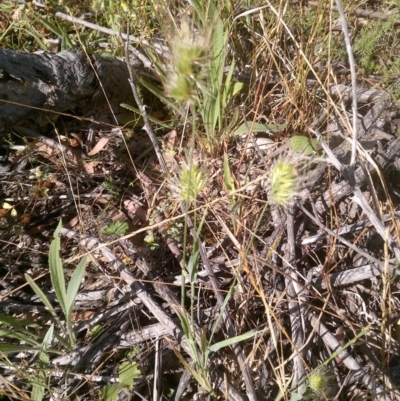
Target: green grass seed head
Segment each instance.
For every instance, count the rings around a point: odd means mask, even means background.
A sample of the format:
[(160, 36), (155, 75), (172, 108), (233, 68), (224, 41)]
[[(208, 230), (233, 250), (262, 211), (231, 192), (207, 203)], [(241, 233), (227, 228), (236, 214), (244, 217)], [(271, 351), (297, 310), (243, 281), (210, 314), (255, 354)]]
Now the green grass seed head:
[(195, 33), (193, 27), (190, 26), (188, 22), (183, 21), (176, 35), (171, 41), (172, 61), (171, 72), (168, 74), (165, 86), (167, 93), (175, 100), (181, 102), (191, 101), (196, 95), (196, 88), (200, 86), (201, 82), (204, 78), (207, 62), (208, 48), (207, 41), (200, 31)]
[(330, 395), (332, 392), (334, 384), (334, 376), (329, 368), (327, 367), (323, 368), (317, 369), (309, 375), (308, 380), (308, 388), (314, 393), (318, 395), (324, 394), (326, 396)]
[(271, 191), (270, 196), (271, 200), (278, 205), (285, 206), (289, 204), (296, 193), (297, 185), (297, 179), (296, 170), (294, 165), (286, 161), (278, 160), (273, 167), (271, 171), (270, 178)]
[(204, 172), (200, 169), (198, 165), (194, 164), (188, 166), (184, 166), (180, 175), (179, 187), (181, 199), (189, 203), (196, 200), (200, 192), (206, 188), (207, 184), (207, 178)]

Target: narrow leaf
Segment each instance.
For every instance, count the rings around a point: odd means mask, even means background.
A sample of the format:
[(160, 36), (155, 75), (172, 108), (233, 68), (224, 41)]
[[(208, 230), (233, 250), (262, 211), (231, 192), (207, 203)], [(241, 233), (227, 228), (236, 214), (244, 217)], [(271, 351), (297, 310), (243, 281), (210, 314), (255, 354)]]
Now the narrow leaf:
[[(171, 128), (171, 125), (164, 122), (150, 115), (147, 115), (148, 119), (152, 122), (159, 125), (164, 128)], [(125, 103), (121, 103), (120, 106), (129, 110), (133, 112), (139, 116), (141, 116), (141, 113), (139, 109), (129, 105)]]
[(190, 282), (191, 284), (195, 283), (197, 277), (199, 258), (199, 250), (194, 250), (190, 256), (187, 266), (189, 274)]
[(23, 319), (17, 319), (11, 316), (10, 316), (0, 313), (0, 322), (7, 325), (12, 327), (17, 330), (21, 333), (24, 333), (31, 336), (36, 338), (37, 336), (25, 328), (26, 326), (36, 328), (42, 327), (36, 323), (29, 321), (31, 320)]
[(43, 303), (49, 310), (53, 317), (58, 321), (58, 317), (53, 307), (43, 292), (28, 274), (24, 274), (25, 278), (32, 288), (33, 290)]
[(65, 284), (64, 273), (62, 262), (60, 255), (60, 239), (59, 235), (62, 227), (61, 219), (54, 234), (54, 238), (51, 243), (50, 247), (49, 256), (49, 267), (51, 279), (57, 298), (60, 304), (65, 316), (67, 316), (66, 288)]
[(228, 156), (226, 152), (224, 152), (223, 168), (224, 176), (224, 180), (225, 186), (227, 191), (234, 191), (235, 189), (234, 181), (230, 169)]
[(212, 352), (216, 352), (222, 348), (232, 345), (237, 343), (251, 338), (260, 333), (262, 333), (262, 331), (253, 331), (255, 332), (250, 332), (231, 338), (224, 340), (210, 346), (209, 347), (209, 351)]
[(40, 346), (34, 347), (25, 346), (8, 344), (0, 344), (0, 352), (4, 354), (19, 352), (30, 352), (30, 351), (34, 352), (39, 350), (40, 348)]
[(218, 317), (217, 318), (214, 325), (213, 324), (211, 335), (209, 339), (209, 342), (211, 342), (214, 335), (216, 328), (217, 330), (220, 326), (220, 322), (222, 318), (227, 305), (230, 299), (235, 292), (235, 283), (233, 283), (225, 297), (223, 304), (221, 306)]
[(68, 317), (71, 313), (73, 308), (74, 301), (80, 286), (82, 278), (84, 276), (87, 259), (86, 255), (80, 262), (73, 273), (70, 281), (68, 286), (67, 295), (67, 305)]
[(166, 96), (164, 94), (161, 90), (146, 81), (141, 79), (140, 82), (149, 90), (159, 99), (178, 113), (182, 115), (185, 115), (185, 110), (179, 107)]
[(28, 344), (32, 346), (39, 346), (39, 343), (26, 334), (13, 331), (4, 328), (0, 328), (0, 336), (17, 339), (18, 340), (22, 342), (26, 342)]
[(32, 386), (31, 399), (34, 401), (42, 401), (45, 393), (47, 381), (48, 376), (47, 371), (50, 361), (47, 351), (50, 346), (53, 339), (54, 325), (52, 324), (48, 330), (44, 338), (42, 343), (42, 347), (38, 357), (38, 366), (39, 370), (34, 382)]

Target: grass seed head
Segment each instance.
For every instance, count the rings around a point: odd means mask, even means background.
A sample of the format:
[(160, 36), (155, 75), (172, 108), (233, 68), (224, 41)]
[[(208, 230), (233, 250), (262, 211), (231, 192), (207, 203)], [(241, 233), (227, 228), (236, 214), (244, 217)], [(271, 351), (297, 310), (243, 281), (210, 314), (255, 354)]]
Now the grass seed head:
[(207, 61), (208, 50), (206, 37), (200, 32), (194, 32), (194, 28), (190, 26), (188, 22), (183, 21), (176, 35), (171, 39), (172, 63), (172, 70), (168, 75), (165, 87), (168, 94), (177, 101), (183, 102), (192, 100), (196, 93), (196, 87), (201, 86), (201, 82), (204, 78)]
[(198, 165), (194, 164), (188, 166), (184, 166), (180, 175), (179, 188), (180, 195), (181, 199), (188, 203), (195, 201), (200, 193), (202, 191), (206, 188), (207, 184), (207, 178), (204, 172), (200, 169)]
[(334, 376), (331, 371), (327, 366), (323, 368), (317, 369), (309, 375), (308, 380), (308, 388), (314, 393), (319, 396), (323, 394), (328, 397), (332, 392), (334, 384)]
[(296, 193), (297, 185), (297, 177), (296, 173), (295, 166), (287, 161), (280, 160), (275, 163), (272, 169), (270, 175), (270, 181), (271, 189), (270, 198), (278, 205), (285, 206), (289, 204)]

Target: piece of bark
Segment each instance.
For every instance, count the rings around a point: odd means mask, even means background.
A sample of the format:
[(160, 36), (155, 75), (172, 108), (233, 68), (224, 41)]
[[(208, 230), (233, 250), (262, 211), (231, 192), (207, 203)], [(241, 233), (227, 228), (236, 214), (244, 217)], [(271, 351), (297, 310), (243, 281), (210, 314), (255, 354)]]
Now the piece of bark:
[(8, 130), (15, 124), (21, 125), (28, 118), (40, 125), (38, 114), (47, 115), (51, 118), (51, 112), (65, 112), (83, 116), (98, 115), (112, 108), (115, 113), (122, 102), (135, 105), (128, 81), (129, 74), (125, 63), (117, 59), (102, 57), (98, 55), (87, 56), (83, 51), (70, 50), (58, 53), (29, 53), (4, 49), (0, 49), (0, 132)]

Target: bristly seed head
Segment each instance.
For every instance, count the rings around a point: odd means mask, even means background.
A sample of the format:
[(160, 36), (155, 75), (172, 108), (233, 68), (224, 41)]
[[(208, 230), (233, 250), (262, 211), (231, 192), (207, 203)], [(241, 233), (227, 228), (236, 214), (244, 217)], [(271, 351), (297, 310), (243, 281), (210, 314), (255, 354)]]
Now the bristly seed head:
[(293, 197), (295, 196), (297, 187), (297, 177), (294, 165), (288, 162), (282, 160), (278, 160), (275, 164), (272, 169), (270, 175), (270, 180), (271, 190), (270, 197), (277, 205), (286, 206), (290, 203)]
[(184, 166), (182, 170), (180, 175), (179, 190), (181, 199), (188, 203), (196, 200), (200, 192), (206, 188), (207, 183), (207, 179), (205, 173), (195, 164), (193, 164), (188, 166)]
[(314, 393), (319, 396), (323, 394), (326, 398), (326, 396), (330, 396), (333, 390), (334, 382), (334, 376), (331, 371), (330, 367), (323, 367), (313, 371), (308, 378), (308, 388)]
[(208, 51), (206, 38), (199, 31), (195, 34), (193, 28), (189, 26), (189, 22), (183, 21), (177, 34), (171, 41), (172, 61), (172, 70), (168, 75), (165, 87), (168, 94), (177, 101), (182, 102), (191, 101), (196, 93), (196, 87), (201, 86), (201, 82), (204, 77)]

